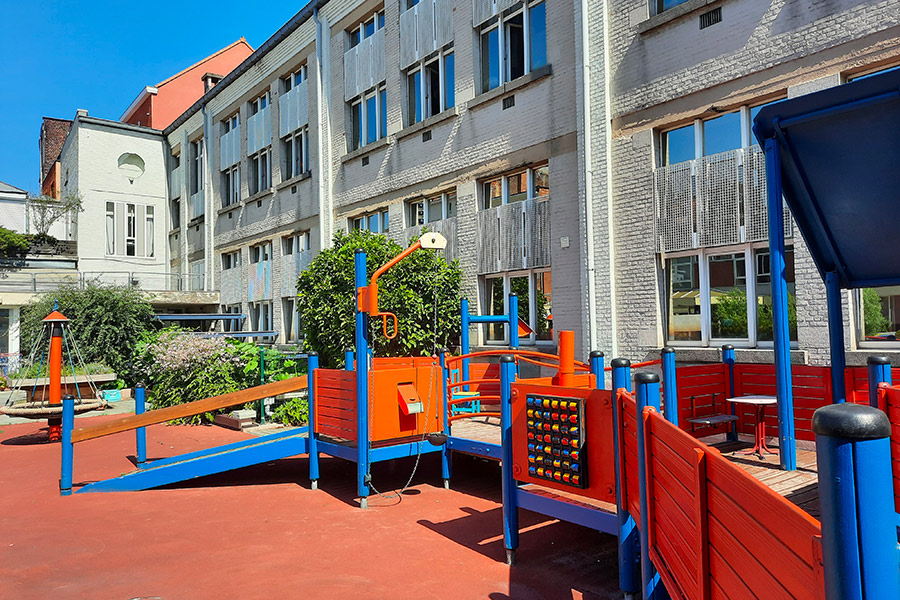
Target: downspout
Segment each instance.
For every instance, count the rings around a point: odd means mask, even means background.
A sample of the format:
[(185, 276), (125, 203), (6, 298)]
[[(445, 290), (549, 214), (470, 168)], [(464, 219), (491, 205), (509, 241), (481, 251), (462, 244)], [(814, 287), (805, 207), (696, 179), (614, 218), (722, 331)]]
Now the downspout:
[(200, 108), (203, 119), (203, 171), (202, 192), (204, 207), (204, 269), (205, 273), (204, 282), (204, 291), (210, 291), (214, 289), (213, 278), (215, 269), (213, 267), (215, 263), (213, 259), (213, 233), (214, 229), (213, 214), (211, 203), (211, 178), (209, 166), (210, 136), (210, 130), (209, 115), (205, 103)]
[(324, 44), (327, 43), (324, 24), (320, 20), (318, 14), (318, 5), (313, 10), (313, 19), (316, 25), (316, 45), (317, 67), (316, 90), (318, 122), (319, 129), (317, 137), (318, 159), (317, 164), (318, 178), (318, 196), (320, 251), (331, 246), (333, 226), (333, 217), (331, 205), (330, 143), (331, 143), (328, 101), (325, 90), (330, 89), (325, 84), (325, 77), (326, 69), (324, 64), (325, 58)]
[[(605, 0), (604, 5), (602, 36), (603, 60), (603, 83), (605, 159), (605, 182), (607, 213), (607, 222), (608, 270), (607, 275), (609, 279), (609, 304), (610, 318), (609, 322), (610, 348), (611, 356), (618, 356), (617, 297), (617, 291), (615, 277), (615, 255), (614, 199), (612, 181), (613, 159), (613, 147), (611, 119), (612, 109), (611, 93), (610, 89), (611, 77), (609, 60), (611, 55), (610, 46), (609, 15), (608, 4), (610, 0)], [(581, 0), (585, 5), (588, 0)], [(582, 27), (588, 28), (585, 22)]]
[(586, 272), (588, 319), (588, 347), (582, 350), (589, 351), (597, 349), (596, 281), (595, 280), (596, 268), (593, 223), (594, 214), (593, 207), (593, 197), (591, 115), (590, 86), (591, 80), (590, 57), (590, 35), (588, 23), (588, 0), (581, 0), (582, 48), (582, 77), (584, 161), (584, 245), (586, 256)]

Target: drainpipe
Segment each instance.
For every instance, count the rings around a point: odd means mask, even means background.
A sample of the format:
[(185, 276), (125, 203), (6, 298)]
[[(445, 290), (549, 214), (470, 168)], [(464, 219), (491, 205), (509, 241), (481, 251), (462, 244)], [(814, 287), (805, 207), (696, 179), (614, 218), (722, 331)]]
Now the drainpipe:
[(210, 148), (209, 144), (211, 127), (210, 120), (205, 103), (200, 108), (203, 119), (203, 186), (202, 193), (204, 208), (204, 291), (214, 290), (213, 279), (214, 274), (213, 247), (214, 214), (212, 210), (212, 191), (209, 156)]
[(313, 10), (313, 19), (316, 25), (316, 45), (317, 67), (316, 90), (318, 123), (319, 129), (317, 137), (318, 158), (317, 165), (320, 251), (331, 246), (333, 227), (333, 220), (331, 196), (330, 149), (331, 140), (330, 129), (329, 108), (326, 92), (329, 88), (325, 83), (327, 69), (325, 65), (326, 55), (325, 46), (328, 42), (325, 31), (326, 25), (319, 19), (318, 10), (318, 5)]
[[(610, 87), (611, 77), (609, 59), (611, 55), (610, 44), (609, 12), (608, 8), (609, 0), (603, 3), (604, 8), (602, 33), (603, 67), (604, 134), (605, 148), (604, 164), (606, 168), (604, 175), (605, 198), (607, 209), (606, 233), (608, 262), (609, 266), (607, 271), (608, 283), (610, 292), (608, 301), (610, 314), (609, 331), (612, 356), (618, 356), (616, 280), (615, 282), (615, 254), (614, 201), (612, 183), (612, 166), (613, 162), (612, 151), (612, 132), (611, 121), (612, 107)], [(589, 31), (588, 22), (583, 22), (582, 26), (585, 31)], [(583, 8), (587, 10), (588, 0), (582, 0)]]
[[(593, 224), (593, 190), (591, 120), (590, 84), (591, 80), (590, 57), (590, 33), (588, 23), (588, 0), (581, 0), (582, 44), (582, 67), (583, 129), (584, 159), (584, 245), (587, 270), (586, 275), (587, 291), (588, 321), (587, 350), (597, 349), (596, 282), (595, 250)], [(614, 345), (610, 350), (613, 356), (617, 355)]]

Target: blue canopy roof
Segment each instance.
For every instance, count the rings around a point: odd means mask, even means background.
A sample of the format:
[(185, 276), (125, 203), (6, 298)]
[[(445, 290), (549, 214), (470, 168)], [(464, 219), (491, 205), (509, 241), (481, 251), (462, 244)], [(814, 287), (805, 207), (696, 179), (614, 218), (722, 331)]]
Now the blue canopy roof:
[(782, 184), (785, 199), (822, 275), (835, 270), (844, 288), (871, 287), (900, 284), (900, 129), (900, 72), (892, 71), (771, 105), (762, 109), (754, 120), (754, 133), (764, 149), (766, 139), (774, 139), (780, 150)]

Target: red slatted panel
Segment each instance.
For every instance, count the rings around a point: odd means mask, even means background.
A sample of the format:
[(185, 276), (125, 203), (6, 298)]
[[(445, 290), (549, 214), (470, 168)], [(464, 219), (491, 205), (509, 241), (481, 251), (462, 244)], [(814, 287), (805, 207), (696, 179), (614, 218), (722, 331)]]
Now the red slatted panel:
[(354, 371), (330, 369), (315, 369), (315, 388), (316, 416), (315, 431), (320, 434), (350, 440), (356, 440), (356, 375)]
[(622, 394), (618, 396), (620, 421), (619, 438), (623, 450), (620, 465), (620, 475), (624, 482), (622, 488), (624, 496), (624, 504), (636, 522), (640, 520), (640, 510), (638, 476), (638, 468), (636, 416), (636, 402), (630, 395)]
[(373, 370), (380, 370), (396, 368), (403, 368), (427, 366), (433, 365), (433, 361), (431, 357), (374, 357), (372, 360)]
[(892, 425), (891, 442), (891, 450), (892, 468), (895, 497), (895, 507), (900, 511), (900, 387), (895, 387), (887, 390), (887, 413)]
[(736, 576), (750, 592), (761, 598), (815, 598), (820, 585), (818, 560), (815, 554), (815, 537), (821, 534), (819, 522), (711, 449), (706, 455), (710, 558), (712, 578), (718, 587), (732, 595)]
[(676, 373), (679, 408), (679, 423), (682, 428), (699, 437), (727, 431), (729, 425), (725, 424), (714, 427), (702, 427), (693, 425), (688, 419), (726, 413), (731, 410), (725, 399), (729, 396), (728, 375), (727, 365), (721, 363), (678, 367)]

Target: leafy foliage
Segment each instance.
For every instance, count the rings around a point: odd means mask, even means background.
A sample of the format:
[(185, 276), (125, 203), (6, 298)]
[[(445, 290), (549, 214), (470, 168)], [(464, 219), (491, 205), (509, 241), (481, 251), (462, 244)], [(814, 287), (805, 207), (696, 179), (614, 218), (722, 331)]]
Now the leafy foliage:
[(57, 199), (50, 196), (42, 195), (38, 197), (29, 198), (28, 203), (31, 218), (35, 228), (37, 241), (50, 239), (49, 230), (59, 219), (67, 215), (83, 212), (83, 199), (80, 193), (69, 193), (61, 199)]
[[(381, 317), (370, 319), (374, 353), (381, 356), (431, 355), (436, 347), (447, 346), (458, 339), (460, 328), (459, 312), (461, 271), (455, 261), (448, 265), (441, 252), (425, 250), (415, 252), (388, 271), (379, 280), (379, 310), (396, 313), (398, 321), (398, 335), (390, 341), (382, 333)], [(322, 367), (337, 367), (343, 364), (344, 349), (354, 345), (356, 291), (354, 284), (354, 255), (358, 248), (367, 252), (367, 277), (369, 281), (376, 269), (401, 252), (403, 247), (383, 236), (359, 229), (348, 234), (340, 230), (334, 236), (333, 247), (320, 253), (300, 276), (298, 282), (298, 308), (307, 350), (318, 351)]]
[(134, 345), (151, 329), (154, 311), (141, 291), (132, 288), (91, 284), (85, 287), (66, 287), (40, 295), (22, 309), (21, 330), (21, 347), (30, 350), (35, 339), (41, 332), (43, 319), (51, 312), (55, 301), (59, 301), (59, 310), (70, 319), (70, 329), (86, 363), (105, 363), (117, 372), (128, 373)]
[(19, 254), (28, 250), (30, 246), (30, 242), (27, 237), (4, 227), (0, 227), (0, 255), (7, 256)]
[(882, 312), (882, 304), (881, 299), (877, 292), (874, 288), (864, 288), (862, 292), (865, 335), (873, 335), (890, 330), (893, 324)]
[(741, 338), (747, 336), (747, 296), (744, 290), (737, 288), (733, 288), (726, 294), (717, 298), (712, 307), (711, 316), (713, 332), (713, 337), (724, 338)]
[(281, 424), (291, 426), (297, 426), (306, 424), (308, 422), (309, 412), (307, 399), (301, 398), (292, 398), (277, 407), (272, 414), (272, 420)]
[[(757, 310), (757, 320), (758, 340), (770, 341), (774, 339), (774, 319), (771, 304), (759, 303)], [(788, 293), (788, 309), (789, 339), (793, 340), (797, 340), (797, 324), (796, 301), (795, 295)]]

